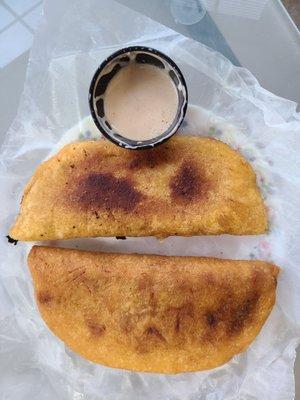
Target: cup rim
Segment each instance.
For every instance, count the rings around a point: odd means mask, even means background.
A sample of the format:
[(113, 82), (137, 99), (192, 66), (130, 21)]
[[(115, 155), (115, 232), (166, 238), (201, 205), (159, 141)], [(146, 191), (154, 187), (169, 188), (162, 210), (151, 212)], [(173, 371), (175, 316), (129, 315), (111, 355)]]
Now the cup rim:
[[(111, 141), (113, 143), (121, 147), (132, 150), (141, 150), (153, 148), (165, 142), (173, 136), (178, 130), (184, 119), (186, 113), (188, 102), (188, 93), (186, 81), (181, 71), (178, 66), (170, 57), (158, 50), (151, 47), (135, 45), (122, 48), (114, 52), (102, 61), (96, 70), (93, 76), (90, 84), (88, 98), (90, 111), (95, 124), (104, 137)], [(101, 125), (96, 114), (93, 102), (95, 96), (93, 95), (97, 80), (101, 72), (106, 66), (110, 62), (116, 58), (126, 53), (134, 52), (136, 51), (144, 51), (159, 56), (171, 66), (175, 70), (179, 77), (180, 83), (184, 86), (185, 92), (185, 96), (184, 103), (182, 107), (182, 115), (177, 120), (175, 125), (178, 128), (167, 134), (163, 133), (157, 137), (143, 141), (140, 141), (129, 139), (117, 133), (113, 135)], [(122, 139), (118, 140), (118, 135)]]

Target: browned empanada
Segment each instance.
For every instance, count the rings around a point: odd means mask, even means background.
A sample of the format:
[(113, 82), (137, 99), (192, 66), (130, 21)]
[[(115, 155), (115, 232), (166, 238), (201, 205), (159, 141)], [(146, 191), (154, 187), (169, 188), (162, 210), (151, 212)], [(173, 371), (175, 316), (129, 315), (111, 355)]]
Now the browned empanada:
[(37, 302), (41, 315), (51, 330), (73, 350), (89, 360), (109, 366), (138, 371), (173, 373), (210, 369), (225, 363), (236, 354), (245, 350), (258, 334), (271, 311), (275, 301), (276, 279), (279, 269), (274, 265), (259, 261), (238, 261), (196, 257), (179, 257), (129, 254), (108, 254), (57, 248), (34, 246), (30, 253), (28, 261), (34, 284)]
[(19, 216), (9, 234), (14, 239), (31, 241), (36, 240), (64, 239), (78, 237), (119, 236), (149, 236), (166, 237), (172, 235), (190, 236), (207, 234), (212, 235), (225, 233), (239, 235), (264, 233), (268, 227), (266, 213), (253, 170), (240, 154), (220, 141), (202, 137), (176, 136), (166, 143), (152, 150), (138, 151), (128, 151), (103, 140), (86, 142), (78, 142), (65, 146), (58, 154), (42, 164), (37, 170), (25, 189)]

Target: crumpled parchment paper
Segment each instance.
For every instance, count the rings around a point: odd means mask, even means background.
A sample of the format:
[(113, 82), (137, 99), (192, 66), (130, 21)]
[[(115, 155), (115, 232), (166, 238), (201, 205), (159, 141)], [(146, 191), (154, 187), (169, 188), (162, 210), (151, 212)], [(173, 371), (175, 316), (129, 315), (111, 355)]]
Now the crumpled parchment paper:
[[(299, 209), (300, 187), (300, 117), (293, 102), (280, 98), (264, 90), (247, 70), (235, 67), (221, 55), (111, 0), (48, 0), (45, 4), (45, 13), (32, 48), (25, 86), (17, 116), (8, 133), (1, 151), (0, 165), (1, 243), (0, 274), (0, 396), (2, 400), (141, 400), (145, 399), (184, 400), (291, 400), (294, 395), (293, 363), (300, 334), (300, 213)], [(215, 137), (226, 142), (241, 152), (253, 166), (268, 209), (271, 230), (268, 235), (248, 237), (233, 237), (226, 235), (214, 237), (169, 238), (161, 242), (153, 238), (134, 238), (121, 241), (114, 239), (82, 239), (50, 243), (54, 245), (109, 251), (212, 256), (227, 258), (259, 259), (272, 261), (283, 268), (279, 278), (277, 304), (258, 337), (246, 352), (233, 358), (229, 363), (212, 371), (181, 374), (173, 376), (137, 373), (113, 369), (90, 363), (71, 351), (47, 329), (39, 315), (34, 301), (31, 281), (26, 264), (26, 256), (31, 244), (8, 244), (5, 236), (16, 215), (24, 186), (40, 162), (68, 141), (100, 137), (89, 116), (87, 96), (89, 84), (94, 71), (105, 57), (119, 48), (135, 44), (152, 46), (166, 53), (178, 63), (187, 80), (191, 105), (182, 132)]]

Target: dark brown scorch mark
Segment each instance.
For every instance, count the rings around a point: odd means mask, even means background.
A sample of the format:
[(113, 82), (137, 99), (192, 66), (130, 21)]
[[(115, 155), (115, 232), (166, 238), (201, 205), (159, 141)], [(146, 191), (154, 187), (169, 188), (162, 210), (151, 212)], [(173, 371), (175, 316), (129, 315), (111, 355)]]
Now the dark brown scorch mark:
[(150, 326), (145, 330), (145, 334), (149, 337), (154, 337), (158, 339), (163, 342), (167, 341), (166, 340), (162, 334), (159, 331), (156, 327), (152, 326)]
[(175, 331), (177, 334), (180, 330), (181, 321), (180, 316), (179, 314), (176, 315), (175, 326)]
[(156, 159), (151, 153), (150, 154), (146, 154), (145, 157), (141, 157), (140, 155), (135, 155), (133, 159), (131, 160), (129, 164), (129, 168), (130, 170), (134, 170), (144, 168), (148, 168), (152, 169), (155, 168), (156, 164), (157, 164)]
[(220, 302), (220, 305), (217, 309), (206, 312), (204, 316), (206, 323), (210, 329), (216, 329), (220, 326), (220, 329), (224, 330), (224, 334), (229, 336), (240, 333), (244, 328), (246, 323), (251, 320), (257, 305), (259, 298), (258, 293), (254, 292), (241, 301), (237, 301), (233, 299), (225, 299)]
[(228, 332), (231, 334), (235, 334), (240, 332), (244, 327), (246, 322), (250, 319), (258, 301), (259, 296), (255, 293), (252, 294), (252, 295), (247, 298), (235, 309), (231, 318), (230, 319), (228, 326)]
[(89, 209), (95, 207), (103, 208), (107, 211), (118, 210), (122, 210), (126, 212), (132, 212), (144, 196), (139, 191), (135, 189), (132, 181), (127, 178), (117, 178), (113, 175), (109, 173), (90, 173), (80, 179), (75, 190), (71, 198), (73, 202), (77, 203), (82, 209)]
[(209, 326), (212, 327), (217, 326), (215, 325), (219, 322), (218, 321), (215, 314), (211, 313), (212, 312), (207, 312), (205, 315), (206, 321)]
[[(137, 352), (142, 353), (146, 353), (154, 348), (158, 346), (163, 346), (166, 344), (167, 340), (166, 338), (159, 329), (159, 328), (153, 325), (149, 325), (144, 331), (142, 335), (135, 335), (131, 333), (130, 335), (135, 343), (135, 348)], [(167, 325), (166, 326), (168, 330), (171, 327)], [(172, 341), (168, 343), (171, 345)], [(180, 329), (178, 326), (178, 330)]]
[(162, 165), (170, 163), (174, 160), (174, 156), (167, 146), (163, 146), (158, 148), (145, 150), (142, 152), (136, 152), (133, 154), (133, 158), (129, 160), (129, 170), (137, 170), (145, 168), (146, 169), (152, 169)]
[(53, 296), (48, 292), (47, 292), (42, 291), (37, 294), (37, 299), (40, 304), (48, 304), (53, 300)]
[(104, 324), (100, 324), (97, 322), (91, 319), (87, 319), (89, 320), (86, 320), (86, 324), (89, 330), (93, 336), (99, 336), (103, 335), (106, 329), (106, 327)]
[(170, 307), (167, 311), (167, 315), (171, 316), (173, 315), (175, 319), (174, 328), (175, 333), (179, 333), (182, 329), (185, 323), (189, 324), (194, 318), (194, 305), (191, 303), (186, 303), (179, 307)]
[(184, 162), (179, 169), (175, 176), (171, 179), (170, 184), (171, 194), (173, 199), (185, 202), (186, 203), (192, 202), (198, 198), (206, 193), (207, 189), (207, 183), (200, 176), (196, 166), (191, 162)]

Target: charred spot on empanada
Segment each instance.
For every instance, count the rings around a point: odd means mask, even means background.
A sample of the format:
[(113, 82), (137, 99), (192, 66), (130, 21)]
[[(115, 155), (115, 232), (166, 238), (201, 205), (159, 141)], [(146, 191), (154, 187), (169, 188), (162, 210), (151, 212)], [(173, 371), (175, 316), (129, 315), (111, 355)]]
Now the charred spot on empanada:
[(99, 210), (103, 209), (107, 211), (121, 210), (127, 213), (132, 212), (145, 196), (134, 187), (134, 182), (128, 178), (116, 178), (113, 174), (107, 173), (90, 173), (79, 178), (74, 184), (74, 189), (71, 193), (69, 198), (71, 206), (78, 207), (83, 210), (96, 208)]

